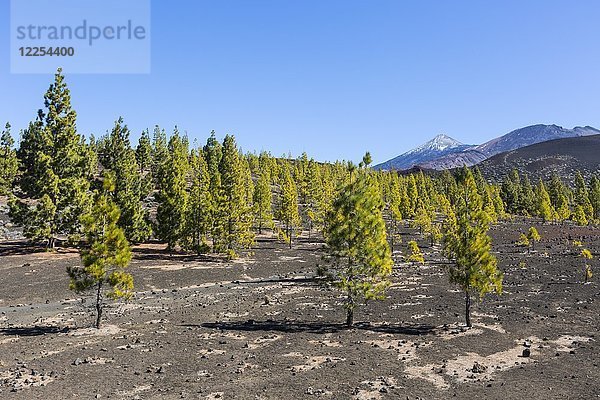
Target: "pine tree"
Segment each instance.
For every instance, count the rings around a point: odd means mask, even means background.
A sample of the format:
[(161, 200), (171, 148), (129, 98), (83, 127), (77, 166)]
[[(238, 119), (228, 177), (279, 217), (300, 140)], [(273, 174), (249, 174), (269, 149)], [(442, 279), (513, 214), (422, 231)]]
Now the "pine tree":
[(527, 238), (530, 243), (533, 250), (535, 251), (535, 243), (539, 241), (542, 238), (535, 227), (530, 227), (527, 234)]
[(412, 240), (408, 242), (409, 253), (409, 257), (408, 255), (407, 260), (408, 262), (417, 263), (424, 263), (424, 258), (422, 253), (418, 246), (417, 242), (413, 240)]
[(17, 175), (19, 165), (15, 150), (13, 149), (14, 141), (11, 135), (11, 125), (7, 122), (0, 138), (0, 195), (5, 195), (11, 193), (13, 188), (13, 183)]
[(540, 179), (536, 188), (536, 203), (537, 215), (543, 219), (543, 222), (546, 222), (555, 219), (556, 215), (556, 212), (553, 208), (550, 199), (550, 197), (542, 180)]
[(211, 199), (209, 190), (210, 180), (207, 164), (201, 151), (194, 151), (191, 156), (191, 179), (192, 181), (189, 196), (189, 204), (186, 210), (183, 245), (184, 249), (194, 251), (198, 254), (206, 253), (209, 249), (206, 237), (210, 233), (211, 223), (211, 218), (210, 214), (211, 206)]
[(329, 221), (327, 220), (328, 216), (332, 209), (334, 199), (336, 191), (336, 184), (332, 170), (332, 168), (324, 168), (321, 174), (322, 178), (321, 180), (322, 188), (321, 196), (318, 201), (316, 209), (317, 211), (315, 219), (322, 233), (325, 235), (327, 230), (326, 227)]
[(83, 267), (68, 267), (67, 271), (70, 278), (70, 288), (79, 293), (91, 290), (95, 290), (95, 300), (96, 316), (95, 327), (100, 329), (103, 308), (104, 286), (110, 287), (107, 297), (112, 299), (131, 298), (133, 287), (133, 277), (124, 271), (131, 259), (131, 251), (123, 230), (118, 226), (119, 210), (112, 198), (115, 187), (113, 174), (109, 173), (105, 175), (103, 186), (103, 192), (97, 193), (91, 211), (82, 218), (83, 228), (86, 238), (86, 246), (81, 252)]
[(520, 200), (520, 204), (521, 214), (528, 216), (535, 215), (536, 211), (536, 200), (535, 193), (532, 186), (528, 176), (525, 173), (522, 179), (521, 193), (519, 198)]
[(210, 200), (210, 210), (209, 210), (211, 229), (211, 233), (213, 245), (213, 251), (219, 252), (224, 250), (224, 246), (221, 242), (224, 230), (223, 221), (226, 210), (222, 210), (219, 208), (222, 203), (221, 198), (221, 179), (219, 167), (222, 156), (222, 146), (216, 138), (214, 129), (203, 148), (204, 157), (207, 164), (210, 180), (209, 186)]
[(573, 215), (574, 220), (578, 225), (583, 226), (587, 225), (588, 224), (588, 220), (583, 206), (579, 205), (575, 206), (575, 211)]
[(283, 175), (279, 197), (276, 212), (276, 217), (280, 224), (282, 225), (279, 231), (280, 236), (292, 249), (292, 244), (294, 235), (301, 222), (298, 207), (298, 194), (296, 185), (288, 168), (282, 168)]
[(147, 172), (151, 171), (152, 167), (152, 144), (148, 130), (144, 130), (141, 135), (136, 148), (135, 153), (136, 160), (141, 171)]
[(471, 296), (474, 291), (482, 298), (486, 293), (493, 292), (501, 293), (503, 276), (497, 268), (497, 260), (491, 253), (491, 240), (487, 233), (489, 228), (489, 218), (482, 208), (482, 202), (477, 190), (476, 184), (470, 171), (465, 168), (460, 186), (460, 194), (454, 212), (449, 212), (445, 222), (445, 234), (444, 239), (446, 255), (453, 260), (453, 265), (449, 268), (451, 282), (459, 285), (465, 294), (465, 317), (467, 326), (472, 327), (470, 316)]
[(594, 175), (591, 179), (590, 184), (589, 197), (593, 210), (593, 219), (597, 221), (600, 220), (600, 179)]
[(415, 214), (416, 209), (419, 195), (415, 178), (413, 174), (410, 174), (407, 179), (407, 189), (408, 205), (407, 209), (404, 214), (405, 214), (405, 218), (412, 218)]
[(518, 246), (527, 247), (529, 248), (530, 244), (530, 241), (527, 235), (523, 233), (521, 233), (519, 237), (519, 241), (517, 243)]
[(151, 174), (154, 181), (154, 185), (157, 189), (161, 187), (165, 178), (164, 172), (166, 169), (166, 165), (169, 160), (169, 155), (168, 142), (166, 132), (157, 125), (155, 125), (153, 133)]
[(552, 206), (556, 211), (556, 215), (559, 221), (563, 221), (567, 219), (571, 216), (571, 212), (569, 206), (569, 202), (567, 193), (567, 189), (558, 175), (555, 172), (552, 176), (549, 186), (548, 192)]
[(36, 241), (45, 241), (49, 248), (54, 248), (58, 234), (70, 235), (78, 233), (80, 229), (79, 216), (85, 212), (89, 203), (88, 195), (90, 166), (88, 149), (83, 138), (76, 132), (76, 113), (71, 107), (70, 92), (64, 80), (61, 69), (58, 69), (53, 82), (44, 96), (45, 111), (39, 110), (37, 119), (24, 131), (18, 152), (18, 157), (21, 162), (21, 171), (20, 188), (24, 197), (32, 200), (32, 205), (15, 199), (11, 204), (11, 215), (23, 228), (25, 236)]
[(259, 166), (257, 183), (254, 188), (253, 199), (255, 218), (254, 216), (255, 223), (258, 227), (258, 233), (262, 234), (263, 227), (273, 228), (272, 195), (270, 182), (271, 180), (269, 172), (263, 165)]
[(419, 202), (415, 215), (411, 225), (416, 228), (419, 228), (420, 234), (429, 236), (431, 246), (433, 246), (436, 241), (440, 239), (440, 231), (438, 226), (435, 222), (435, 212), (432, 208), (428, 207), (423, 204)]
[(513, 214), (519, 214), (522, 212), (520, 204), (521, 204), (521, 180), (517, 170), (513, 169), (507, 177), (503, 181), (501, 187), (501, 196), (503, 200), (506, 205), (506, 209), (508, 213)]
[(100, 152), (100, 161), (104, 168), (115, 172), (116, 186), (114, 197), (115, 201), (121, 212), (119, 225), (125, 232), (126, 237), (130, 242), (139, 243), (146, 241), (152, 234), (148, 215), (143, 206), (142, 200), (146, 197), (141, 169), (137, 163), (136, 152), (132, 149), (129, 138), (130, 134), (129, 129), (120, 117), (116, 122), (112, 130), (104, 140)]
[(492, 200), (497, 219), (504, 218), (506, 214), (504, 202), (502, 200), (500, 193), (500, 187), (496, 185), (490, 185), (490, 191), (492, 198)]
[(585, 215), (586, 222), (593, 217), (594, 210), (590, 201), (588, 192), (583, 176), (580, 171), (576, 171), (575, 184), (574, 201), (576, 208), (580, 206)]
[(308, 173), (309, 161), (306, 152), (303, 152), (301, 156), (298, 158), (294, 164), (294, 178), (296, 185), (298, 189), (299, 198), (301, 199), (302, 204), (306, 204), (308, 199)]
[(390, 225), (389, 233), (391, 252), (393, 256), (394, 250), (395, 240), (398, 235), (398, 222), (402, 220), (401, 206), (402, 204), (402, 193), (398, 177), (393, 174), (388, 196), (387, 207), (389, 213)]
[(160, 174), (161, 174), (160, 183), (156, 197), (159, 204), (157, 210), (157, 234), (158, 238), (166, 242), (168, 250), (172, 252), (181, 241), (184, 235), (186, 216), (188, 204), (187, 179), (189, 170), (188, 153), (188, 149), (186, 143), (175, 127), (175, 132), (169, 141), (168, 148), (168, 157), (165, 163), (162, 164)]
[(354, 312), (360, 299), (383, 299), (385, 290), (390, 284), (388, 278), (391, 273), (393, 264), (386, 236), (386, 229), (382, 214), (383, 204), (379, 190), (367, 168), (370, 160), (367, 152), (360, 169), (351, 172), (351, 179), (338, 193), (328, 219), (326, 239), (326, 248), (331, 260), (331, 268), (328, 272), (337, 287), (346, 293), (346, 326), (353, 326)]
[(322, 219), (319, 213), (319, 205), (322, 200), (323, 192), (323, 187), (320, 168), (318, 163), (311, 159), (308, 164), (306, 175), (307, 185), (307, 197), (305, 205), (305, 213), (309, 224), (308, 229), (309, 239), (311, 236), (314, 225), (322, 225)]
[(141, 191), (142, 199), (147, 198), (152, 192), (154, 187), (154, 183), (152, 175), (153, 157), (153, 151), (152, 142), (148, 130), (144, 130), (141, 135), (135, 151), (135, 156), (139, 169), (139, 173), (141, 177)]
[(224, 227), (222, 231), (223, 237), (222, 241), (225, 245), (225, 249), (229, 257), (235, 257), (240, 249), (250, 248), (254, 241), (254, 234), (252, 231), (252, 209), (249, 200), (250, 195), (246, 189), (248, 185), (246, 177), (249, 173), (246, 165), (244, 161), (240, 156), (234, 137), (228, 134), (224, 140), (222, 148), (222, 156), (219, 165), (219, 171), (221, 182), (221, 192), (219, 209), (226, 211), (222, 222)]
[(494, 203), (491, 189), (486, 183), (481, 194), (483, 202), (483, 209), (488, 216), (491, 223), (496, 223), (498, 220), (498, 215), (496, 212), (496, 207)]
[(580, 257), (584, 259), (585, 260), (584, 273), (585, 283), (587, 283), (592, 277), (592, 272), (591, 267), (588, 263), (589, 260), (593, 259), (593, 256), (591, 252), (587, 249), (582, 249), (580, 255)]

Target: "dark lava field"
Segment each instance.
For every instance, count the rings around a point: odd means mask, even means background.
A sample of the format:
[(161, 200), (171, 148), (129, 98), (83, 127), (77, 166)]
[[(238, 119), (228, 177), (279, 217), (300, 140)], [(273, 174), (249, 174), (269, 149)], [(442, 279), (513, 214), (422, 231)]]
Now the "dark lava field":
[[(13, 399), (446, 399), (600, 399), (600, 349), (598, 338), (600, 303), (600, 266), (595, 258), (590, 262), (596, 274), (590, 283), (584, 284), (584, 264), (572, 242), (578, 240), (595, 255), (599, 254), (598, 228), (552, 225), (517, 220), (492, 227), (493, 248), (505, 277), (503, 295), (487, 297), (473, 307), (474, 328), (464, 328), (464, 295), (448, 282), (447, 265), (438, 246), (432, 247), (413, 230), (406, 227), (395, 255), (396, 263), (386, 301), (370, 302), (356, 311), (356, 327), (346, 330), (342, 293), (323, 286), (315, 276), (317, 264), (322, 263), (322, 242), (305, 237), (291, 249), (269, 235), (260, 236), (253, 252), (233, 261), (209, 256), (169, 255), (159, 243), (136, 247), (130, 270), (135, 279), (136, 293), (131, 301), (108, 304), (101, 330), (93, 329), (92, 297), (81, 297), (70, 291), (65, 267), (81, 263), (77, 251), (66, 249), (48, 253), (21, 241), (0, 241), (0, 398)], [(401, 253), (410, 239), (417, 239), (427, 262), (414, 265), (403, 262)], [(531, 253), (513, 243), (533, 224), (543, 237)]]

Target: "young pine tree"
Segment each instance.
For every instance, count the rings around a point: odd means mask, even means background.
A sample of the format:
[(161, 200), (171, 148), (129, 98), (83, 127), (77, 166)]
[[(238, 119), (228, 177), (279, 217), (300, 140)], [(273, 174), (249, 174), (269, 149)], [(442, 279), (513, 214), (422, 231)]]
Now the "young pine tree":
[(589, 282), (589, 281), (592, 277), (592, 273), (591, 266), (588, 264), (589, 260), (593, 260), (593, 255), (591, 253), (588, 249), (582, 249), (580, 254), (581, 255), (579, 256), (585, 260), (584, 271), (584, 275), (585, 283)]
[(407, 260), (408, 262), (417, 263), (424, 263), (424, 258), (422, 253), (418, 246), (417, 242), (413, 240), (411, 240), (408, 244), (409, 252), (409, 257), (408, 255)]
[[(68, 267), (67, 272), (70, 278), (70, 288), (78, 293), (85, 292), (92, 289), (95, 293), (95, 302), (96, 316), (95, 327), (100, 328), (104, 303), (104, 296), (114, 299), (131, 297), (133, 288), (133, 277), (124, 271), (131, 259), (131, 251), (123, 230), (118, 226), (119, 210), (112, 198), (115, 188), (114, 174), (109, 173), (104, 176), (103, 191), (95, 194), (94, 205), (90, 212), (82, 217), (83, 229), (86, 239), (86, 246), (81, 251), (82, 267)], [(110, 289), (105, 295), (104, 291), (107, 285)]]
[(18, 157), (21, 162), (21, 172), (20, 187), (23, 197), (33, 200), (30, 204), (16, 199), (11, 204), (11, 217), (23, 226), (24, 236), (36, 241), (45, 241), (48, 248), (54, 248), (58, 235), (63, 234), (69, 235), (78, 233), (80, 229), (79, 217), (85, 212), (89, 203), (88, 191), (89, 185), (90, 162), (87, 158), (90, 154), (84, 140), (76, 131), (76, 113), (71, 106), (70, 92), (64, 80), (62, 70), (58, 69), (53, 82), (44, 96), (45, 110), (39, 110), (37, 120), (30, 123), (28, 128), (24, 131), (18, 152)]
[(351, 179), (338, 193), (328, 217), (326, 240), (326, 247), (331, 263), (328, 273), (336, 286), (346, 293), (346, 326), (353, 326), (354, 311), (361, 299), (383, 299), (385, 290), (389, 285), (388, 277), (391, 273), (393, 264), (386, 236), (386, 229), (382, 214), (383, 202), (379, 190), (367, 168), (371, 158), (367, 152), (360, 169), (351, 171)]
[(482, 208), (482, 202), (478, 192), (471, 172), (465, 168), (459, 187), (460, 196), (458, 197), (454, 212), (450, 212), (446, 219), (444, 241), (446, 254), (454, 263), (449, 269), (450, 277), (450, 282), (460, 286), (465, 296), (465, 320), (468, 327), (472, 326), (470, 315), (471, 303), (471, 296), (476, 292), (481, 299), (486, 293), (493, 292), (501, 293), (503, 276), (497, 268), (497, 260), (491, 253), (491, 239), (488, 235), (489, 223), (489, 218)]
[(530, 247), (530, 241), (527, 234), (521, 233), (519, 237), (519, 239), (516, 244), (519, 246), (524, 247)]
[(7, 122), (5, 126), (5, 130), (1, 132), (0, 143), (0, 195), (5, 195), (12, 192), (13, 183), (17, 175), (19, 165), (15, 150), (13, 148), (14, 144), (14, 140), (11, 135), (11, 125)]
[(535, 251), (535, 243), (539, 241), (541, 237), (536, 228), (532, 226), (533, 227), (530, 227), (527, 234), (527, 238), (530, 244), (531, 244), (531, 249)]

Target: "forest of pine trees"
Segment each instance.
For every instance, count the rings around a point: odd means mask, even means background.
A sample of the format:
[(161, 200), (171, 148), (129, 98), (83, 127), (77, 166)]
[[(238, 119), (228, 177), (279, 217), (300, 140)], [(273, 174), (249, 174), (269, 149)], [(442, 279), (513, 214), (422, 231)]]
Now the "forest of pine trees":
[[(125, 255), (110, 254), (115, 267), (124, 267), (128, 263), (129, 245), (155, 240), (162, 241), (170, 252), (180, 251), (198, 254), (212, 252), (234, 258), (253, 246), (257, 235), (275, 235), (292, 248), (300, 236), (324, 238), (332, 263), (333, 278), (347, 295), (348, 324), (352, 324), (352, 314), (357, 298), (379, 298), (386, 286), (394, 252), (400, 250), (409, 257), (398, 231), (403, 224), (415, 228), (431, 246), (443, 245), (447, 256), (451, 260), (450, 281), (460, 286), (466, 297), (467, 324), (471, 296), (501, 290), (502, 277), (490, 252), (492, 244), (487, 233), (490, 225), (515, 216), (535, 218), (544, 223), (595, 223), (600, 220), (600, 178), (595, 176), (588, 181), (578, 172), (574, 182), (565, 182), (558, 176), (532, 183), (526, 175), (514, 170), (501, 182), (487, 182), (477, 168), (431, 176), (421, 173), (404, 175), (393, 172), (374, 171), (369, 168), (370, 157), (366, 157), (358, 168), (347, 162), (320, 163), (303, 154), (300, 158), (274, 157), (269, 152), (242, 154), (232, 134), (219, 141), (213, 131), (203, 145), (192, 145), (186, 135), (175, 128), (169, 133), (159, 126), (141, 133), (137, 146), (131, 143), (129, 129), (123, 118), (119, 118), (104, 136), (87, 138), (77, 130), (76, 114), (71, 105), (71, 95), (62, 72), (58, 70), (35, 119), (21, 132), (16, 149), (10, 124), (6, 123), (0, 138), (0, 194), (9, 198), (11, 220), (23, 228), (24, 235), (32, 241), (51, 249), (58, 245), (83, 246), (86, 269), (72, 273), (73, 287), (83, 289), (91, 284), (89, 273), (99, 285), (105, 279), (119, 286), (105, 274), (99, 277), (92, 271), (95, 241), (106, 240), (95, 232), (89, 216), (108, 210), (111, 221), (106, 221)], [(120, 275), (127, 289), (130, 283), (126, 275)], [(112, 182), (109, 190), (104, 186), (107, 175)]]

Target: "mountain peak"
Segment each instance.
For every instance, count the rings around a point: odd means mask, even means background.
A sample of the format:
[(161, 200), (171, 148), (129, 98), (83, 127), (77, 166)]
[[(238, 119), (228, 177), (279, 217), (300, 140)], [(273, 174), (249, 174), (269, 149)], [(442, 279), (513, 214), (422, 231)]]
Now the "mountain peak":
[(448, 149), (464, 146), (462, 143), (445, 134), (438, 134), (434, 138), (413, 150), (408, 153), (420, 152), (428, 150), (438, 151), (442, 151)]
[(434, 138), (420, 146), (384, 163), (375, 166), (374, 169), (393, 170), (403, 170), (411, 168), (416, 165), (419, 165), (438, 158), (444, 155), (461, 151), (471, 147), (463, 144), (445, 134), (438, 134)]

